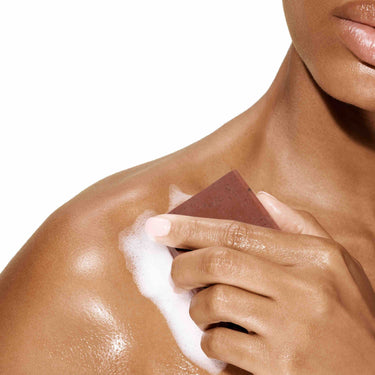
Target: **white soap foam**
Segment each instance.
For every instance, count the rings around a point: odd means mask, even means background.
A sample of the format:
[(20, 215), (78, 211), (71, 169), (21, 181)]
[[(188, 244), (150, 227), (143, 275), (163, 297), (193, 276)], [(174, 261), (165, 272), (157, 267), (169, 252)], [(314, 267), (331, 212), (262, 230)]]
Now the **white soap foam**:
[[(203, 333), (190, 317), (189, 310), (192, 293), (175, 287), (170, 275), (173, 258), (166, 246), (157, 243), (150, 239), (143, 228), (147, 218), (158, 214), (152, 210), (147, 210), (138, 216), (133, 225), (120, 233), (120, 248), (124, 253), (127, 260), (127, 264), (141, 293), (156, 305), (165, 318), (176, 341), (183, 354), (193, 363), (203, 369), (213, 374), (219, 374), (227, 365), (223, 362), (208, 358), (201, 348), (200, 344)], [(192, 196), (181, 192), (176, 185), (171, 185), (169, 189), (169, 211)]]

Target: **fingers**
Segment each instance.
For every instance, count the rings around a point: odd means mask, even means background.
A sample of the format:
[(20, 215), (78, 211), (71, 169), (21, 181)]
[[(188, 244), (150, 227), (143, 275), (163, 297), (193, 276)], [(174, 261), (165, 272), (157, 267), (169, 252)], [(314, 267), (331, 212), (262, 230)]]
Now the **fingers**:
[(294, 209), (282, 202), (278, 200), (273, 196), (263, 191), (259, 191), (256, 195), (268, 212), (279, 226), (282, 231), (299, 234), (313, 235), (328, 238), (332, 238), (329, 234), (310, 213)]
[[(319, 256), (319, 250), (325, 245), (322, 241), (332, 241), (331, 239), (303, 234), (290, 233), (231, 220), (214, 219), (172, 214), (163, 214), (147, 220), (145, 228), (147, 233), (151, 233), (154, 240), (165, 245), (177, 248), (190, 249), (196, 249), (217, 246), (231, 248), (252, 255), (258, 256), (271, 261), (286, 265), (293, 265), (306, 262), (315, 261)], [(150, 230), (154, 219), (165, 221), (164, 230), (162, 235), (155, 235), (155, 230)]]
[(179, 287), (185, 289), (193, 289), (219, 283), (231, 285), (258, 294), (272, 298), (279, 296), (284, 286), (290, 284), (291, 274), (282, 266), (264, 259), (227, 248), (213, 247), (211, 248), (205, 248), (183, 253), (175, 258), (172, 264), (171, 275), (174, 283)]
[(201, 345), (202, 349), (206, 354), (210, 358), (218, 359), (255, 374), (267, 373), (269, 372), (265, 368), (269, 362), (268, 350), (263, 338), (255, 334), (247, 334), (226, 328), (218, 327), (206, 331), (202, 338)]
[(259, 335), (264, 335), (275, 312), (273, 311), (275, 302), (271, 299), (260, 296), (229, 285), (216, 284), (212, 286), (202, 290), (192, 297), (190, 308), (190, 316), (201, 329), (205, 330), (212, 324), (223, 322), (229, 322), (234, 323), (244, 328), (249, 332), (255, 332)]

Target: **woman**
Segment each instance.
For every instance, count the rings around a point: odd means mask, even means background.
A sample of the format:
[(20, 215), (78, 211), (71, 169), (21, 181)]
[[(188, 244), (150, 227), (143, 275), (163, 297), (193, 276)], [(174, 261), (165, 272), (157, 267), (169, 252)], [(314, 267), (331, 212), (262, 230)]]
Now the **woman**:
[[(183, 245), (198, 249), (175, 258), (171, 278), (182, 288), (209, 286), (194, 296), (191, 306), (191, 317), (205, 332), (201, 346), (208, 356), (230, 363), (221, 374), (334, 374), (372, 374), (375, 368), (374, 282), (375, 278), (375, 30), (375, 0), (353, 4), (336, 0), (284, 0), (284, 10), (293, 42), (269, 90), (252, 107), (205, 138), (177, 152), (113, 175), (91, 186), (52, 214), (30, 239), (2, 273), (0, 280), (0, 333), (1, 339), (0, 374), (205, 374), (209, 373), (188, 360), (177, 345), (164, 318), (154, 304), (139, 292), (119, 247), (118, 235), (148, 208), (160, 214), (168, 212), (169, 186), (175, 183), (184, 193), (194, 195), (232, 169), (237, 169), (254, 191), (267, 191), (278, 199), (259, 193), (259, 197), (284, 232), (224, 222), (217, 222), (167, 216), (172, 222), (170, 233), (159, 236), (149, 220), (147, 228), (156, 241), (174, 246)], [(222, 320), (242, 323), (253, 335), (220, 327), (208, 329), (210, 324)], [(213, 260), (215, 267), (207, 266), (207, 259)]]

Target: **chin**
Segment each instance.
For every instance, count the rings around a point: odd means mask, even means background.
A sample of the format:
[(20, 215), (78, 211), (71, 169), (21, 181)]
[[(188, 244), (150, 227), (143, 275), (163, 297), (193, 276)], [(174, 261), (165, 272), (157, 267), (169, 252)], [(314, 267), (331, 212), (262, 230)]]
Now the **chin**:
[[(354, 105), (355, 106), (366, 111), (375, 113), (375, 97), (372, 93), (372, 96), (358, 98), (357, 100), (353, 100), (350, 104)], [(373, 91), (375, 90), (374, 88)]]
[(375, 113), (375, 77), (373, 80), (369, 79), (365, 80), (361, 79), (350, 81), (347, 85), (347, 90), (339, 94), (337, 99), (343, 102), (350, 104), (359, 108), (363, 110)]
[(352, 104), (358, 107), (371, 112), (375, 112), (375, 66), (373, 67), (363, 63), (359, 62), (356, 64), (359, 66), (358, 70), (357, 79), (355, 79), (351, 82), (352, 88), (350, 91), (352, 93), (351, 97)]
[(332, 65), (332, 69), (325, 69), (323, 74), (316, 76), (315, 80), (322, 90), (335, 99), (340, 101), (370, 112), (375, 112), (375, 67), (370, 66), (361, 62), (357, 59), (353, 59), (345, 63), (345, 60), (338, 61), (336, 60)]

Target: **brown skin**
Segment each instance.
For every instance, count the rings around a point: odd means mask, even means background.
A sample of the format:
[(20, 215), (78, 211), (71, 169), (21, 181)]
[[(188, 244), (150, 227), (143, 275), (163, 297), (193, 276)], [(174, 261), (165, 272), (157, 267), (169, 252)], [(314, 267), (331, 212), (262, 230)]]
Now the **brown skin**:
[[(24, 246), (0, 276), (0, 374), (175, 374), (208, 374), (190, 363), (180, 352), (163, 317), (152, 303), (141, 295), (133, 281), (118, 243), (118, 234), (148, 208), (160, 213), (167, 213), (169, 185), (176, 184), (184, 193), (195, 194), (235, 167), (255, 191), (262, 190), (268, 191), (291, 207), (309, 212), (319, 221), (319, 226), (361, 263), (371, 283), (375, 285), (375, 112), (375, 68), (363, 64), (342, 45), (335, 34), (333, 8), (345, 2), (339, 1), (285, 0), (284, 7), (293, 42), (272, 85), (264, 96), (248, 110), (205, 138), (175, 153), (106, 178), (87, 189), (52, 214)], [(297, 321), (296, 302), (291, 296), (282, 303), (290, 306), (289, 322)], [(341, 278), (334, 286), (344, 293), (348, 290), (348, 279)], [(245, 370), (230, 366), (222, 374), (245, 374)], [(331, 327), (348, 327), (337, 314)], [(371, 348), (367, 332), (355, 339)], [(340, 356), (344, 350), (338, 344), (330, 354)], [(357, 364), (361, 359), (353, 354), (347, 362)], [(319, 363), (321, 358), (312, 356), (305, 363)], [(277, 362), (270, 356), (269, 367)], [(279, 344), (283, 345), (282, 336), (278, 335)], [(366, 302), (357, 305), (364, 308)]]
[[(178, 255), (172, 263), (171, 276), (176, 286), (186, 289), (205, 288), (193, 296), (190, 306), (190, 315), (196, 324), (205, 332), (201, 342), (202, 349), (211, 358), (219, 359), (255, 374), (269, 375), (274, 374), (372, 374), (375, 367), (375, 293), (360, 263), (354, 258), (321, 227), (314, 217), (303, 211), (294, 210), (261, 191), (258, 195), (282, 231), (250, 225), (236, 221), (173, 215), (159, 215), (156, 220), (166, 220), (171, 223), (168, 235), (154, 230), (148, 233), (158, 242), (169, 246), (194, 250)], [(246, 329), (250, 334), (213, 326), (220, 322), (232, 322)], [(153, 218), (146, 223), (146, 230), (153, 228)]]

